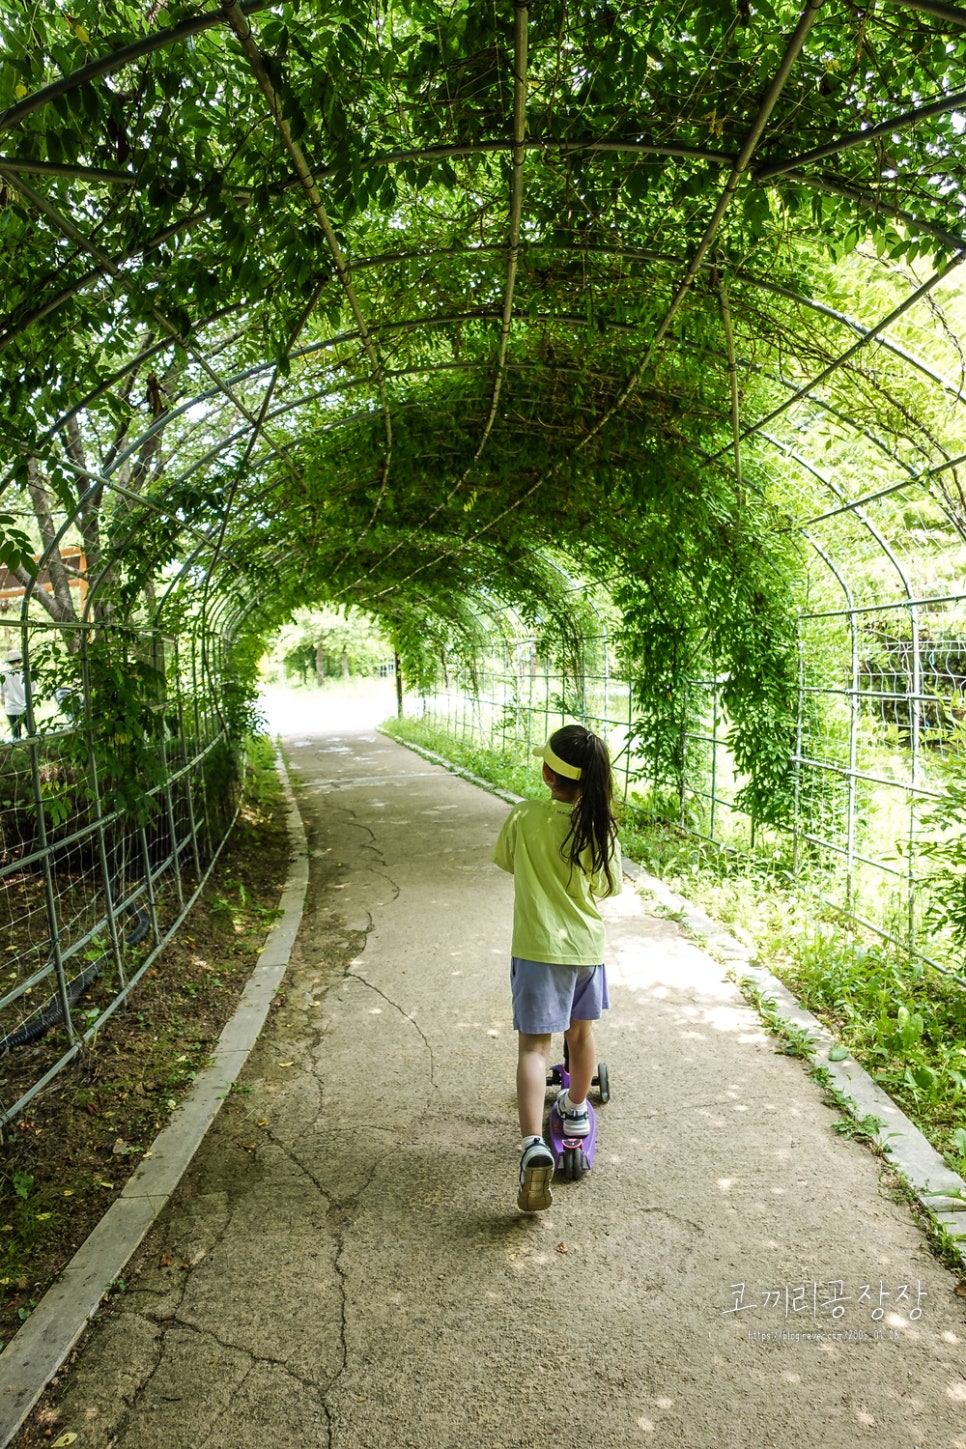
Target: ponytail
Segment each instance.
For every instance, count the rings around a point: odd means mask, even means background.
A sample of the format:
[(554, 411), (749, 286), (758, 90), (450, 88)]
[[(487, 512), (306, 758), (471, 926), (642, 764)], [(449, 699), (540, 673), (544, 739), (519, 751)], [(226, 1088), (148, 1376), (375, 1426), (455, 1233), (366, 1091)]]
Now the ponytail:
[(561, 847), (561, 854), (572, 868), (586, 869), (580, 857), (590, 854), (589, 875), (604, 871), (609, 893), (615, 888), (610, 866), (617, 830), (612, 811), (613, 781), (609, 755), (606, 745), (599, 737), (581, 725), (571, 725), (554, 732), (548, 744), (561, 761), (580, 769), (579, 794), (572, 811), (570, 829)]

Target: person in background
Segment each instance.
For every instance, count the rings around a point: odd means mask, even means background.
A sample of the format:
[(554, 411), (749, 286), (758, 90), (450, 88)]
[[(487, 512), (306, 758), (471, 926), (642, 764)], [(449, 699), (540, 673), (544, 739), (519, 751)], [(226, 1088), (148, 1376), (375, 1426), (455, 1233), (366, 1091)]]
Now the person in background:
[(21, 739), (23, 718), (26, 710), (26, 694), (22, 671), (22, 653), (18, 648), (7, 652), (0, 688), (9, 727), (11, 740)]
[(54, 690), (54, 698), (59, 710), (66, 720), (72, 725), (76, 724), (83, 713), (84, 697), (80, 690), (71, 686), (60, 686)]

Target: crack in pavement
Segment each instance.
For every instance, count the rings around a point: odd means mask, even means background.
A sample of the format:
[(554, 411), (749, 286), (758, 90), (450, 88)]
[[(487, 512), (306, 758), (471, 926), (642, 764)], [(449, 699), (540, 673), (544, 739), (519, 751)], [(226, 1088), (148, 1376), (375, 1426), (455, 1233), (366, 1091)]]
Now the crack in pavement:
[[(155, 1363), (146, 1377), (139, 1382), (130, 1400), (124, 1399), (128, 1409), (114, 1431), (110, 1444), (117, 1445), (126, 1434), (131, 1419), (166, 1358), (169, 1336), (179, 1328), (201, 1340), (211, 1342), (227, 1353), (238, 1354), (249, 1361), (249, 1367), (233, 1390), (232, 1399), (237, 1399), (254, 1372), (261, 1366), (281, 1371), (292, 1383), (300, 1385), (317, 1399), (326, 1421), (327, 1443), (331, 1447), (334, 1420), (326, 1398), (330, 1385), (324, 1388), (294, 1371), (285, 1360), (258, 1353), (246, 1346), (222, 1337), (209, 1328), (203, 1327), (175, 1313), (170, 1315), (141, 1315), (159, 1330)], [(216, 1408), (205, 1424), (206, 1440), (226, 1412), (227, 1408)], [(165, 1402), (181, 1402), (181, 1395), (159, 1395)]]
[[(170, 1334), (179, 1329), (216, 1344), (220, 1349), (246, 1357), (251, 1367), (232, 1393), (235, 1399), (258, 1366), (279, 1369), (316, 1398), (325, 1417), (327, 1445), (332, 1445), (335, 1420), (329, 1398), (349, 1364), (348, 1315), (350, 1273), (344, 1261), (355, 1210), (370, 1190), (376, 1174), (392, 1153), (389, 1144), (372, 1162), (357, 1191), (342, 1199), (330, 1191), (290, 1146), (269, 1128), (265, 1134), (270, 1142), (315, 1189), (325, 1208), (325, 1219), (331, 1234), (333, 1271), (339, 1297), (338, 1319), (339, 1359), (337, 1370), (324, 1380), (313, 1380), (295, 1370), (286, 1359), (257, 1351), (185, 1316), (185, 1302), (191, 1286), (190, 1271), (177, 1283), (137, 1290), (160, 1300), (174, 1291), (176, 1301), (170, 1313), (147, 1307), (135, 1311), (135, 1316), (158, 1330), (152, 1364), (129, 1396), (121, 1396), (126, 1407), (114, 1429), (113, 1443), (122, 1442), (141, 1403), (168, 1356)], [(205, 1255), (213, 1253), (229, 1237), (238, 1219), (238, 1212), (232, 1212), (210, 1242)], [(226, 1410), (220, 1409), (209, 1419), (206, 1432), (210, 1433)]]
[[(185, 1303), (191, 1284), (191, 1272), (186, 1273), (176, 1290), (176, 1302), (172, 1311), (165, 1313), (150, 1309), (138, 1310), (135, 1315), (158, 1330), (154, 1361), (129, 1398), (124, 1398), (126, 1410), (116, 1428), (113, 1443), (118, 1443), (125, 1435), (132, 1417), (167, 1358), (169, 1334), (180, 1329), (215, 1344), (224, 1351), (241, 1355), (249, 1360), (250, 1367), (232, 1393), (235, 1400), (257, 1367), (262, 1366), (280, 1371), (316, 1398), (325, 1417), (327, 1445), (332, 1445), (334, 1417), (328, 1398), (348, 1365), (347, 1321), (348, 1273), (342, 1260), (346, 1247), (346, 1214), (367, 1191), (380, 1165), (389, 1155), (388, 1149), (373, 1164), (358, 1192), (342, 1203), (323, 1187), (315, 1175), (282, 1140), (269, 1130), (266, 1135), (276, 1148), (316, 1189), (326, 1208), (326, 1220), (334, 1227), (332, 1265), (339, 1291), (339, 1331), (340, 1359), (337, 1371), (326, 1381), (316, 1381), (297, 1372), (286, 1359), (259, 1352), (185, 1316)], [(206, 1257), (220, 1247), (235, 1226), (238, 1214), (231, 1213), (206, 1250)], [(219, 1408), (210, 1419), (206, 1428), (209, 1434), (227, 1410)], [(172, 1286), (161, 1289), (139, 1289), (160, 1298), (172, 1291)]]
[(431, 1087), (438, 1090), (438, 1084), (435, 1075), (435, 1058), (432, 1045), (418, 1022), (384, 991), (355, 969), (350, 969), (347, 974), (349, 978), (358, 981), (367, 987), (382, 999), (413, 1027), (423, 1043), (429, 1058), (429, 1079)]
[(238, 1353), (248, 1358), (252, 1366), (263, 1365), (281, 1369), (289, 1378), (314, 1392), (320, 1392), (318, 1383), (301, 1375), (291, 1368), (287, 1360), (267, 1354), (258, 1353), (247, 1345), (222, 1337), (212, 1329), (175, 1314), (163, 1316), (147, 1316), (149, 1321), (154, 1322), (164, 1336), (176, 1329), (182, 1329), (202, 1339), (209, 1340), (226, 1351)]
[[(131, 1307), (130, 1315), (158, 1329), (154, 1359), (145, 1375), (139, 1379), (130, 1397), (119, 1395), (126, 1409), (113, 1431), (110, 1445), (117, 1445), (127, 1433), (128, 1427), (146, 1392), (165, 1362), (167, 1354), (166, 1334), (167, 1326), (182, 1322), (180, 1315), (191, 1284), (193, 1268), (185, 1264), (180, 1278), (157, 1288), (139, 1284), (135, 1295), (148, 1294), (160, 1299), (173, 1295), (176, 1304), (171, 1314), (163, 1314), (149, 1308)], [(204, 1252), (205, 1258), (218, 1249), (231, 1231), (235, 1215), (229, 1213), (220, 1229), (216, 1230)], [(152, 1243), (141, 1255), (142, 1263), (155, 1251)], [(140, 1264), (135, 1271), (139, 1274), (144, 1270)]]
[[(395, 880), (383, 870), (376, 870), (374, 867), (370, 866), (365, 869), (367, 874), (380, 878), (386, 882), (390, 888), (392, 893), (389, 901), (383, 904), (391, 904), (400, 898), (401, 888)], [(381, 860), (380, 864), (385, 865), (385, 862)]]
[[(334, 1248), (332, 1266), (338, 1280), (341, 1360), (337, 1371), (321, 1390), (323, 1396), (331, 1393), (348, 1366), (348, 1303), (349, 1273), (343, 1261), (348, 1244), (347, 1235), (355, 1220), (355, 1212), (368, 1193), (379, 1170), (392, 1154), (391, 1146), (372, 1160), (366, 1175), (356, 1192), (341, 1198), (323, 1185), (313, 1171), (302, 1161), (294, 1150), (269, 1129), (266, 1134), (281, 1153), (314, 1187), (326, 1205), (326, 1221), (332, 1234)], [(331, 1424), (331, 1414), (326, 1401), (325, 1410)], [(369, 1128), (369, 1132), (378, 1132), (379, 1128)]]

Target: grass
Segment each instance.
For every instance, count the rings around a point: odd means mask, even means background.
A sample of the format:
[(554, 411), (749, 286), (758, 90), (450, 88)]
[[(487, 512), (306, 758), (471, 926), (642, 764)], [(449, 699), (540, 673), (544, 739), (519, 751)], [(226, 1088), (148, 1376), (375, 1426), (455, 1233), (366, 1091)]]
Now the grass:
[[(624, 805), (619, 815), (623, 853), (730, 928), (836, 1037), (915, 1123), (954, 1170), (966, 1176), (966, 992), (951, 979), (875, 939), (866, 939), (828, 910), (825, 914), (796, 882), (780, 850), (750, 858), (695, 839), (646, 811)], [(451, 737), (425, 720), (393, 720), (382, 727), (396, 738), (428, 748), (492, 784), (528, 797), (542, 798), (544, 790), (538, 771), (521, 753), (504, 755)], [(807, 1042), (784, 1035), (782, 1050), (808, 1057)], [(869, 1135), (862, 1123), (850, 1129), (855, 1136)]]
[(477, 776), (492, 785), (528, 798), (543, 798), (547, 791), (531, 758), (521, 748), (514, 752), (497, 753), (478, 744), (453, 737), (426, 721), (405, 717), (386, 720), (380, 727), (384, 732), (401, 741), (422, 747), (440, 755), (450, 763)]

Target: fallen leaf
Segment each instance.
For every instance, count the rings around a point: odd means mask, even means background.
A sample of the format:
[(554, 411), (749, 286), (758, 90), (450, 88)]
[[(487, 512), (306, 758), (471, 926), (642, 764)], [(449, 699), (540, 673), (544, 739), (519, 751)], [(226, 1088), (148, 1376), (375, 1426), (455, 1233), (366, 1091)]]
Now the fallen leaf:
[(76, 1432), (66, 1432), (53, 1441), (52, 1449), (67, 1449), (67, 1446), (74, 1444), (79, 1436)]
[(957, 1296), (966, 1297), (966, 1283), (958, 1283), (953, 1291)]
[(159, 1267), (166, 1267), (173, 1266), (175, 1260), (169, 1253), (162, 1253), (160, 1260)]
[(259, 1127), (265, 1127), (268, 1123), (268, 1118), (264, 1118), (260, 1120), (255, 1124)]
[(569, 1252), (569, 1248), (566, 1242), (561, 1241), (556, 1246), (557, 1253), (561, 1254), (565, 1254)]
[(282, 1068), (286, 1068), (290, 1067), (294, 1065), (294, 1061), (288, 1061), (284, 1062), (279, 1062), (278, 1066)]

